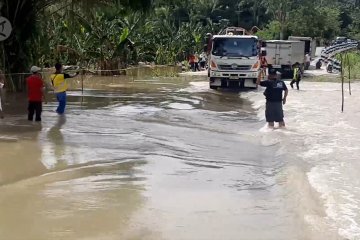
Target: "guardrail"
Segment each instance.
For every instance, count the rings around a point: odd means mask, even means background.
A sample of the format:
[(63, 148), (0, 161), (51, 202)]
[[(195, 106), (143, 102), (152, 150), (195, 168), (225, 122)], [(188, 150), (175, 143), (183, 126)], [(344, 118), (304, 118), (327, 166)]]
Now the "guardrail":
[(326, 48), (322, 51), (320, 59), (321, 58), (325, 63), (329, 63), (329, 62), (333, 65), (333, 69), (338, 70), (336, 71), (341, 71), (341, 61), (334, 59), (335, 55), (337, 54), (351, 50), (353, 50), (359, 47), (359, 43), (357, 42), (345, 42), (347, 43), (343, 43), (330, 46)]

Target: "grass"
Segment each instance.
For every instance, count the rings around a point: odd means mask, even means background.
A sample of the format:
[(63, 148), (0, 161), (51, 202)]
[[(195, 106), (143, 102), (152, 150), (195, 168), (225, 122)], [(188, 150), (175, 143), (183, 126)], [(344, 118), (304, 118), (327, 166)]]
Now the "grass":
[[(322, 75), (324, 76), (321, 76), (307, 77), (302, 80), (309, 82), (336, 82), (340, 83), (341, 81), (340, 75), (332, 75), (328, 76), (326, 75)], [(357, 79), (351, 79), (352, 82), (360, 82), (360, 78), (355, 78)], [(348, 81), (348, 78), (345, 78), (345, 81)]]

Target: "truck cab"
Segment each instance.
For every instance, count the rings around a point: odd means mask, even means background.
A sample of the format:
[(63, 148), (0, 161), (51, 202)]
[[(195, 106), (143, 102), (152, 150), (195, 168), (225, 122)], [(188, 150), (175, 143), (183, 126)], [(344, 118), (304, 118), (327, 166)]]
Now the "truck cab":
[(238, 35), (232, 34), (237, 31), (225, 31), (225, 34), (215, 35), (212, 37), (211, 50), (209, 56), (209, 84), (211, 89), (224, 88), (255, 88), (257, 87), (256, 83), (260, 73), (259, 50), (260, 52), (258, 36), (244, 35), (245, 33)]

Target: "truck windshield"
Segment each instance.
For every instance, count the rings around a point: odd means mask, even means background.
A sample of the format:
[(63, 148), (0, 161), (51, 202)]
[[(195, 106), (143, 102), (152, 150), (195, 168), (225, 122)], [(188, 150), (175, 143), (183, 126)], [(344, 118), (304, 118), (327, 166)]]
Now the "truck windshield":
[(212, 54), (216, 56), (242, 57), (248, 57), (257, 56), (258, 53), (257, 48), (257, 39), (253, 38), (215, 38), (213, 43), (213, 47)]

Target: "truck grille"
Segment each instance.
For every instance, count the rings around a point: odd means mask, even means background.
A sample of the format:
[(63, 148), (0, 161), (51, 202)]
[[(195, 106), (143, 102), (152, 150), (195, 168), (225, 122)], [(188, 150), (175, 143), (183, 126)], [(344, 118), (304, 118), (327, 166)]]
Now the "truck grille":
[(250, 70), (252, 66), (250, 65), (237, 65), (234, 69), (234, 66), (232, 65), (219, 65), (219, 69), (222, 70), (230, 70), (228, 71), (235, 70), (246, 71)]

